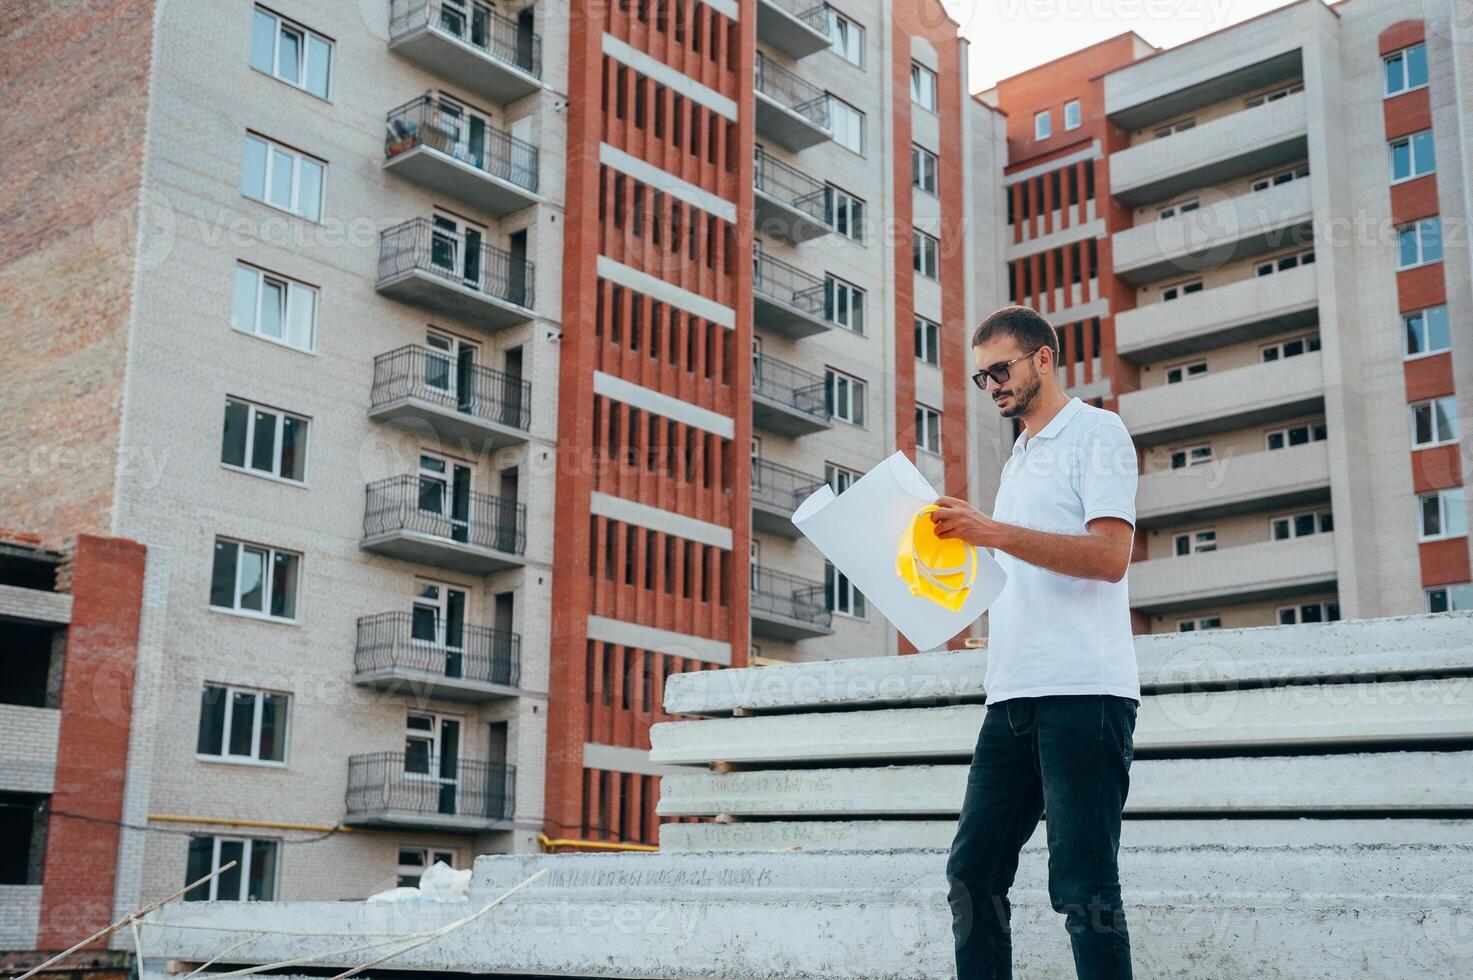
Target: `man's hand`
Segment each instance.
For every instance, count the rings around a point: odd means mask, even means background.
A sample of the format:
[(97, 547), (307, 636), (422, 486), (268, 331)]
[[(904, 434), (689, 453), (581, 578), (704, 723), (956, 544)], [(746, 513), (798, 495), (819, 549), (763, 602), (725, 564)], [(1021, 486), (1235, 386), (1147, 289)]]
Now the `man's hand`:
[(937, 509), (928, 513), (936, 528), (937, 538), (959, 538), (974, 546), (990, 548), (1001, 548), (1006, 535), (1013, 528), (984, 515), (965, 501), (958, 498), (943, 496), (937, 499)]
[(951, 497), (939, 497), (937, 509), (929, 514), (940, 538), (959, 538), (974, 546), (992, 548), (1037, 566), (1072, 577), (1116, 582), (1124, 577), (1130, 562), (1134, 529), (1129, 521), (1112, 517), (1098, 517), (1090, 521), (1082, 535), (1066, 535), (1040, 531), (996, 521), (978, 511), (965, 501)]

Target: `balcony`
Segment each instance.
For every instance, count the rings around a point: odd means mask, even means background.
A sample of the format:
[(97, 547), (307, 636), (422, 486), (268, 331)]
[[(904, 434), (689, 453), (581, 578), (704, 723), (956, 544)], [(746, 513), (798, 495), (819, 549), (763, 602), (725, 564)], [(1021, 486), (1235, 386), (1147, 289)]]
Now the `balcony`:
[(754, 355), (752, 374), (752, 402), (754, 427), (785, 436), (796, 437), (829, 428), (832, 423), (827, 401), (826, 383), (824, 377), (763, 355)]
[(824, 281), (798, 268), (754, 249), (753, 293), (754, 303), (753, 313), (754, 325), (790, 339), (799, 339), (832, 329), (832, 324), (825, 318), (826, 290)]
[(519, 695), (520, 659), (520, 637), (517, 633), (461, 624), (441, 623), (445, 636), (437, 636), (436, 624), (427, 622), (421, 630), (410, 612), (391, 612), (358, 618), (357, 627), (354, 683), (383, 691), (409, 694), (418, 699), (431, 698), (469, 702), (483, 702)]
[(830, 138), (829, 106), (826, 93), (765, 56), (759, 50), (757, 54), (754, 86), (756, 94), (756, 130), (759, 135), (795, 152), (808, 148)]
[(1251, 192), (1212, 203), (1206, 203), (1198, 210), (1162, 220), (1152, 220), (1113, 235), (1114, 274), (1134, 286), (1174, 276), (1214, 269), (1280, 248), (1313, 245), (1312, 206), (1309, 180), (1297, 180), (1258, 192)]
[(1191, 294), (1169, 302), (1158, 302), (1116, 314), (1117, 351), (1124, 358), (1140, 363), (1179, 357), (1318, 323), (1318, 294), (1315, 264), (1260, 277), (1255, 277)]
[(833, 632), (831, 627), (832, 615), (826, 607), (824, 584), (753, 564), (751, 571), (750, 614), (752, 636), (789, 641), (793, 641), (829, 635)]
[(441, 0), (392, 0), (389, 49), (430, 72), (452, 80), (467, 90), (498, 103), (509, 103), (541, 89), (541, 38), (530, 29), (530, 20), (520, 24), (478, 4), (446, 3)]
[(435, 227), (429, 219), (416, 218), (382, 232), (376, 289), (382, 294), (405, 303), (464, 319), (491, 331), (524, 323), (533, 317), (535, 270), (532, 262), (491, 245), (470, 243)]
[(757, 148), (754, 170), (754, 189), (755, 231), (760, 235), (769, 236), (797, 245), (831, 232), (833, 228), (828, 222), (828, 187), (799, 170), (769, 156)]
[(1324, 390), (1322, 354), (1313, 352), (1294, 357), (1212, 373), (1175, 384), (1161, 384), (1120, 395), (1119, 413), (1138, 444), (1152, 445), (1266, 423), (1319, 411), (1323, 408)]
[(751, 486), (752, 527), (753, 531), (796, 540), (801, 534), (790, 518), (799, 505), (813, 492), (826, 483), (823, 479), (762, 459), (752, 459)]
[(1301, 92), (1217, 119), (1169, 137), (1151, 140), (1110, 155), (1110, 193), (1123, 205), (1135, 207), (1306, 159), (1308, 150), (1305, 94)]
[(431, 755), (386, 752), (350, 756), (345, 821), (347, 825), (467, 833), (509, 828), (514, 812), (515, 767), (507, 764), (447, 759)]
[(1328, 533), (1287, 540), (1264, 542), (1191, 555), (1156, 558), (1132, 563), (1127, 574), (1131, 608), (1154, 614), (1219, 605), (1227, 601), (1234, 604), (1290, 597), (1325, 591), (1335, 586), (1337, 578), (1333, 533)]
[(826, 22), (826, 3), (809, 0), (760, 0), (757, 4), (757, 28), (759, 40), (793, 58), (798, 59), (817, 52), (830, 46)]
[(388, 113), (384, 169), (438, 194), (448, 195), (498, 217), (532, 206), (542, 200), (537, 192), (539, 184), (539, 148), (461, 112), (450, 115), (429, 96), (423, 96)]
[(481, 452), (527, 441), (530, 422), (530, 384), (514, 375), (484, 367), (464, 358), (456, 360), (446, 351), (411, 345), (375, 357), (369, 418), (420, 433), (431, 432), (443, 442), (470, 445)]
[(1140, 478), (1136, 502), (1138, 526), (1143, 529), (1174, 523), (1205, 521), (1246, 513), (1324, 502), (1329, 496), (1330, 480), (1327, 444), (1322, 441), (1278, 450), (1244, 453), (1202, 464), (1147, 474)]
[(451, 490), (441, 483), (408, 474), (376, 481), (367, 487), (363, 538), (359, 545), (365, 550), (403, 560), (475, 574), (481, 574), (522, 566), (525, 547), (525, 507), (520, 503), (458, 488)]

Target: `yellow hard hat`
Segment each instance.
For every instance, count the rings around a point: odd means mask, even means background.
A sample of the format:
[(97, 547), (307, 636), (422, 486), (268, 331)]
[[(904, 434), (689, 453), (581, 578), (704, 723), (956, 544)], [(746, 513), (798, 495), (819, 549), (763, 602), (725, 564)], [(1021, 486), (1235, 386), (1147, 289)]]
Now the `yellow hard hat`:
[(918, 511), (906, 525), (899, 538), (897, 550), (897, 573), (915, 596), (926, 598), (952, 611), (959, 611), (967, 598), (978, 573), (978, 561), (975, 549), (961, 538), (942, 539), (937, 536), (935, 526), (928, 514), (939, 508), (933, 503)]

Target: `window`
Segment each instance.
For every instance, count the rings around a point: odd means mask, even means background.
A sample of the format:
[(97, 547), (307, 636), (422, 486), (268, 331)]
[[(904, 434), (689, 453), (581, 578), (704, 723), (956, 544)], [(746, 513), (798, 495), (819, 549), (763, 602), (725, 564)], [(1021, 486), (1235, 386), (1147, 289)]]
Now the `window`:
[(1393, 184), (1417, 178), (1434, 172), (1436, 168), (1435, 151), (1432, 130), (1426, 130), (1391, 142), (1390, 149), (1391, 180)]
[(1271, 451), (1308, 444), (1312, 442), (1324, 441), (1327, 437), (1327, 428), (1325, 420), (1321, 419), (1272, 430), (1266, 432), (1266, 450)]
[(826, 604), (830, 612), (837, 614), (861, 619), (867, 616), (865, 597), (851, 581), (831, 564), (825, 562), (825, 582)]
[(937, 111), (937, 77), (935, 73), (925, 66), (913, 62), (910, 71), (910, 90), (912, 102), (930, 111)]
[(408, 847), (400, 847), (398, 853), (397, 887), (418, 887), (422, 874), (436, 863), (443, 863), (452, 868), (456, 865), (456, 856), (453, 851)]
[(1262, 361), (1267, 362), (1297, 356), (1311, 352), (1316, 352), (1320, 350), (1320, 339), (1317, 333), (1300, 337), (1278, 341), (1260, 347)]
[(861, 473), (830, 463), (825, 463), (825, 480), (832, 489), (836, 495), (842, 493), (861, 477)]
[(1271, 536), (1273, 540), (1282, 540), (1307, 536), (1318, 533), (1330, 533), (1333, 529), (1332, 513), (1328, 508), (1277, 517), (1270, 519)]
[(1041, 141), (1050, 137), (1052, 132), (1051, 121), (1051, 115), (1049, 111), (1043, 111), (1035, 114), (1035, 140)]
[(184, 901), (272, 901), (275, 896), (278, 867), (278, 841), (191, 834), (188, 846), (186, 884), (196, 881), (234, 860), (235, 867), (188, 891), (184, 897)]
[(1197, 279), (1175, 284), (1163, 288), (1162, 293), (1163, 301), (1175, 300), (1183, 296), (1203, 291), (1204, 285), (1202, 279)]
[(317, 291), (312, 287), (239, 263), (235, 270), (231, 326), (237, 330), (305, 351), (313, 351), (315, 342), (315, 317), (317, 305)]
[(937, 194), (938, 164), (938, 159), (936, 155), (928, 150), (919, 146), (913, 145), (911, 149), (912, 177), (913, 186), (932, 194)]
[(914, 321), (915, 331), (915, 355), (917, 359), (934, 366), (939, 366), (939, 342), (940, 328), (939, 324), (920, 317), (915, 317)]
[(252, 134), (245, 135), (243, 170), (240, 189), (245, 196), (316, 222), (321, 218), (325, 163)]
[(1390, 96), (1424, 86), (1428, 84), (1428, 68), (1425, 43), (1420, 43), (1388, 56), (1384, 59), (1385, 73), (1385, 95)]
[(1192, 198), (1161, 208), (1158, 213), (1158, 221), (1195, 211), (1201, 208), (1199, 198)]
[(832, 7), (825, 5), (827, 31), (831, 50), (852, 64), (863, 67), (864, 30), (860, 25), (841, 14)]
[(454, 785), (456, 781), (457, 763), (460, 753), (460, 719), (427, 713), (411, 712), (406, 715), (404, 771), (407, 776), (421, 776), (430, 779), (439, 779), (442, 785)]
[(252, 67), (323, 99), (329, 98), (332, 51), (332, 42), (257, 6), (254, 11), (252, 29), (250, 59)]
[(1066, 102), (1064, 106), (1064, 127), (1066, 131), (1081, 128), (1082, 122), (1081, 102), (1077, 99)]
[(1463, 583), (1436, 587), (1425, 590), (1427, 612), (1431, 613), (1473, 610), (1473, 584)]
[(411, 640), (418, 644), (446, 651), (445, 672), (451, 676), (461, 676), (461, 656), (456, 652), (464, 649), (467, 596), (466, 590), (423, 579), (415, 579), (411, 617)]
[(1296, 180), (1308, 177), (1310, 170), (1308, 162), (1297, 165), (1293, 168), (1264, 176), (1254, 180), (1251, 185), (1252, 191), (1257, 192), (1264, 191), (1276, 186)]
[(1398, 230), (1398, 269), (1405, 269), (1441, 260), (1443, 256), (1443, 247), (1440, 218), (1435, 217), (1420, 220)]
[(839, 233), (856, 241), (863, 242), (864, 201), (833, 185), (828, 185), (826, 193), (826, 220)]
[(1418, 517), (1419, 539), (1424, 541), (1468, 536), (1466, 491), (1460, 487), (1419, 495), (1418, 500)]
[(1221, 616), (1207, 616), (1193, 619), (1178, 621), (1177, 628), (1178, 632), (1190, 632), (1221, 629)]
[(214, 549), (210, 605), (217, 608), (281, 620), (295, 620), (300, 555), (264, 546), (217, 538)]
[(915, 414), (916, 426), (916, 446), (918, 450), (939, 454), (941, 450), (941, 415), (939, 411), (917, 403)]
[(1403, 316), (1405, 339), (1405, 357), (1412, 358), (1450, 349), (1450, 328), (1447, 306), (1437, 306)]
[(265, 474), (296, 482), (304, 482), (308, 423), (306, 419), (227, 397), (223, 430), (221, 462), (227, 466)]
[(1302, 92), (1304, 87), (1302, 83), (1294, 83), (1294, 84), (1248, 98), (1245, 102), (1246, 108), (1252, 108), (1283, 99), (1292, 94)]
[(197, 739), (197, 754), (208, 758), (233, 761), (283, 762), (285, 753), (289, 698), (286, 694), (207, 684), (203, 689)]
[(1195, 128), (1195, 121), (1192, 117), (1166, 126), (1157, 128), (1154, 132), (1155, 139), (1165, 138), (1175, 134)]
[(1187, 364), (1179, 365), (1166, 369), (1166, 380), (1169, 385), (1205, 375), (1208, 370), (1207, 361), (1198, 361)]
[(916, 229), (913, 233), (913, 264), (914, 270), (922, 275), (932, 279), (938, 279), (939, 251), (939, 242), (935, 237)]
[(1213, 458), (1212, 449), (1210, 443), (1197, 446), (1185, 447), (1174, 450), (1170, 453), (1170, 468), (1174, 470), (1210, 462)]
[(1280, 607), (1277, 611), (1278, 624), (1287, 625), (1332, 622), (1338, 621), (1340, 617), (1338, 602), (1316, 602), (1293, 606)]
[(831, 369), (826, 369), (826, 406), (829, 412), (834, 418), (860, 426), (865, 425), (865, 383), (856, 378)]
[(1215, 529), (1204, 529), (1191, 532), (1180, 533), (1174, 536), (1174, 553), (1178, 556), (1185, 556), (1200, 553), (1212, 552), (1216, 550), (1216, 534)]
[(1309, 249), (1280, 256), (1260, 263), (1255, 266), (1255, 274), (1260, 277), (1271, 275), (1281, 271), (1287, 271), (1302, 266), (1314, 264), (1315, 260), (1315, 253), (1313, 249)]
[(835, 142), (848, 149), (860, 154), (864, 154), (864, 113), (831, 94), (828, 95), (831, 134)]
[(832, 323), (858, 333), (864, 333), (864, 308), (865, 292), (858, 287), (832, 276), (828, 274), (825, 278), (825, 317)]
[(1459, 438), (1459, 428), (1455, 396), (1445, 396), (1411, 405), (1413, 436), (1413, 448), (1423, 448), (1456, 442)]

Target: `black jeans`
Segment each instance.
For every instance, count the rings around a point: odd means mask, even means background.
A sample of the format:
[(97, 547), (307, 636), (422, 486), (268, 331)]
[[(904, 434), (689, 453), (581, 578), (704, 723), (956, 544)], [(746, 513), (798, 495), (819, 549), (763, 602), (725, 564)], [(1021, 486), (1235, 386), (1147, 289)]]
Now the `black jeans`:
[(1078, 980), (1129, 980), (1132, 976), (1129, 938), (1122, 904), (1117, 864), (1121, 815), (1128, 791), (1137, 703), (1125, 697), (1097, 694), (1013, 698), (988, 705), (971, 765), (958, 828), (947, 866), (958, 980), (1008, 980), (1012, 977), (1009, 888), (1014, 881), (1020, 850), (1032, 835), (1045, 808), (1050, 898), (1054, 910), (1065, 914)]

